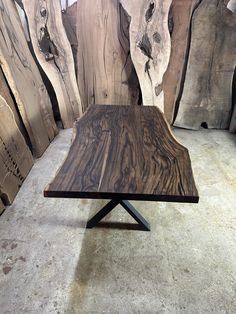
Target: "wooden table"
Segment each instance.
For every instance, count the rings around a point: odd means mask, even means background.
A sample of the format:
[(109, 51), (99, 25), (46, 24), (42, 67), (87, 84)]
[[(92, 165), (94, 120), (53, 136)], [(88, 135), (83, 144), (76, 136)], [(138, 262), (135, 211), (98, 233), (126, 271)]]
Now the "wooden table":
[(75, 123), (73, 141), (67, 157), (54, 179), (47, 187), (44, 192), (44, 196), (48, 197), (69, 198), (109, 199), (112, 200), (92, 218), (88, 222), (87, 227), (92, 228), (117, 205), (121, 204), (134, 219), (146, 230), (151, 230), (148, 223), (127, 200), (198, 203), (199, 198), (193, 176), (188, 150), (175, 139), (163, 115), (156, 106), (124, 106), (102, 105), (91, 105), (84, 115)]

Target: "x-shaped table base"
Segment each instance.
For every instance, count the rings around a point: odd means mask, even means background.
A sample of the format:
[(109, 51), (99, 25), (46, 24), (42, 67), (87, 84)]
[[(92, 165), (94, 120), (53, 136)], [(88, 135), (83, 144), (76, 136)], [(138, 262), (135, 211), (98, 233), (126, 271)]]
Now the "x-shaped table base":
[(89, 220), (87, 224), (87, 228), (92, 228), (98, 224), (101, 220), (119, 204), (123, 206), (123, 207), (137, 222), (141, 227), (142, 225), (142, 229), (146, 231), (150, 231), (150, 226), (149, 224), (139, 212), (126, 200), (112, 200), (104, 206), (98, 213)]

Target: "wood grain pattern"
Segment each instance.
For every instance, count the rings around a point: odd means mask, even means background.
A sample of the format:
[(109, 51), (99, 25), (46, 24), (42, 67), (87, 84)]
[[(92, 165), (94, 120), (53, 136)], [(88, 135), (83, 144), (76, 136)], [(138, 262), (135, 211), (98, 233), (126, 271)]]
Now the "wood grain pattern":
[(75, 197), (86, 198), (123, 199), (189, 202), (198, 202), (198, 196), (193, 177), (188, 150), (178, 143), (173, 136), (163, 115), (156, 106), (111, 106), (91, 106), (84, 115), (75, 125), (76, 134), (67, 158), (53, 181), (45, 190), (45, 196), (52, 197)]
[(16, 107), (6, 80), (2, 70), (0, 67), (0, 95), (4, 98), (11, 109), (14, 115), (15, 120), (19, 129), (26, 139), (26, 137), (27, 137), (24, 126), (21, 119)]
[(168, 18), (169, 10), (172, 0), (150, 0), (146, 1), (140, 0), (120, 0), (120, 2), (128, 14), (131, 18), (130, 29), (130, 35), (131, 57), (135, 67), (138, 77), (142, 93), (143, 101), (143, 105), (154, 105), (159, 107), (164, 112), (164, 97), (162, 89), (163, 77), (168, 65), (171, 49), (170, 36), (168, 26)]
[(79, 51), (77, 56), (78, 66), (78, 84), (84, 110), (91, 104), (112, 104), (116, 105), (125, 104), (137, 104), (139, 94), (137, 77), (130, 56), (128, 21), (124, 12), (117, 0), (97, 0), (93, 1), (79, 0), (77, 4), (77, 34)]
[(15, 5), (14, 1), (6, 1), (0, 0), (0, 60), (2, 69), (17, 103), (19, 111), (31, 141), (34, 152), (36, 157), (40, 157), (58, 132), (53, 116), (50, 100), (37, 67), (29, 49)]
[(184, 69), (188, 53), (189, 45), (189, 36), (191, 20), (192, 15), (197, 5), (199, 4), (200, 0), (173, 0), (172, 3), (170, 12), (171, 40), (171, 54), (169, 64), (163, 80), (164, 102), (164, 111), (167, 121), (171, 124), (173, 121), (176, 103), (180, 92), (180, 89), (184, 83), (182, 81), (184, 73)]
[(0, 96), (0, 199), (4, 200), (4, 204), (8, 205), (12, 203), (23, 182), (30, 170), (33, 164), (33, 161), (31, 153), (21, 133), (18, 128), (14, 118), (14, 114), (6, 102), (4, 98)]
[(28, 20), (31, 38), (35, 54), (42, 68), (51, 82), (56, 94), (60, 111), (63, 127), (68, 128), (72, 127), (74, 122), (82, 113), (81, 101), (76, 80), (74, 62), (72, 51), (62, 22), (60, 0), (56, 0), (52, 1), (48, 0), (23, 0), (24, 7)]
[(190, 52), (185, 83), (177, 117), (174, 125), (186, 128), (194, 129), (198, 129), (204, 121), (210, 128), (225, 129), (229, 127), (230, 117), (232, 106), (232, 84), (235, 66), (236, 66), (236, 14), (227, 9), (224, 0), (202, 0), (200, 4), (194, 13), (192, 21), (192, 28)]

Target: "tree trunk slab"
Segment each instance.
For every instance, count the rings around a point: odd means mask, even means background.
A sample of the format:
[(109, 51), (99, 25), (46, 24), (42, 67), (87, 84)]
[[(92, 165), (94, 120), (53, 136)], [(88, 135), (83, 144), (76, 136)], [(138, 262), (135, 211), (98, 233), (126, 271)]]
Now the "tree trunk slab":
[(0, 175), (0, 199), (4, 200), (4, 204), (9, 205), (12, 203), (21, 186), (23, 182), (33, 165), (33, 161), (31, 153), (26, 143), (24, 138), (19, 129), (15, 121), (14, 115), (12, 111), (6, 102), (4, 98), (0, 96)]
[(80, 97), (76, 80), (74, 62), (72, 51), (62, 21), (60, 0), (50, 1), (52, 0), (23, 0), (24, 7), (28, 20), (30, 34), (34, 51), (39, 63), (51, 82), (52, 85), (56, 94), (62, 121), (64, 128), (68, 128), (72, 127), (75, 120), (82, 115), (82, 110)]
[(169, 60), (171, 48), (170, 36), (168, 26), (168, 19), (169, 11), (172, 0), (154, 0), (150, 1), (136, 0), (120, 0), (120, 2), (128, 14), (131, 18), (130, 29), (130, 35), (131, 57), (137, 73), (142, 93), (143, 101), (143, 105), (154, 105), (159, 107), (164, 112), (163, 81), (163, 76), (167, 68)]
[(236, 54), (236, 14), (227, 9), (223, 0), (203, 0), (195, 11), (192, 21), (192, 28), (190, 52), (184, 87), (176, 120), (174, 124), (176, 126), (192, 129), (199, 129), (202, 124), (209, 128), (226, 129), (229, 127), (230, 117), (232, 106), (232, 84), (236, 60), (235, 56)]
[(138, 84), (138, 80), (130, 57), (129, 36), (129, 25), (128, 18), (117, 0), (107, 0), (105, 6), (103, 0), (88, 1), (86, 0), (79, 0), (77, 4), (77, 34), (79, 51), (77, 56), (78, 66), (78, 84), (84, 110), (91, 104), (112, 104), (116, 105), (125, 104), (123, 105), (137, 104), (139, 95)]
[(27, 131), (36, 157), (40, 157), (50, 143), (54, 138), (58, 131), (54, 119), (50, 100), (36, 64), (30, 52), (18, 14), (15, 5), (14, 1), (6, 1), (0, 0), (0, 26), (1, 30), (0, 35), (0, 58), (2, 69), (14, 96), (22, 119)]
[(170, 27), (171, 35), (171, 54), (169, 64), (166, 72), (164, 76), (163, 84), (164, 98), (164, 111), (167, 121), (171, 124), (173, 121), (175, 110), (176, 103), (183, 83), (182, 81), (184, 73), (184, 68), (187, 61), (188, 52), (189, 46), (189, 37), (192, 14), (194, 10), (200, 1), (201, 0), (188, 0), (184, 1), (180, 0), (173, 0), (171, 6), (169, 23)]

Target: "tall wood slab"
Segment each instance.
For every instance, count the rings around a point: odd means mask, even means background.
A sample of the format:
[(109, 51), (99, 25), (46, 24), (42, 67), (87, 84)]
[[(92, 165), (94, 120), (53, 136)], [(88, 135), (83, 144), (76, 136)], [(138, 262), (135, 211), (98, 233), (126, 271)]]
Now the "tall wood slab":
[(40, 157), (57, 133), (57, 128), (54, 121), (50, 100), (42, 80), (38, 69), (28, 47), (19, 17), (15, 5), (14, 1), (6, 1), (0, 0), (0, 58), (2, 69), (14, 96), (23, 121), (28, 133), (36, 157)]
[(162, 85), (163, 83), (163, 76), (167, 68), (169, 60), (171, 48), (170, 36), (168, 26), (168, 16), (170, 7), (172, 0), (120, 0), (120, 2), (128, 14), (131, 18), (130, 29), (130, 35), (131, 57), (135, 67), (138, 77), (142, 92), (143, 102), (144, 105), (154, 105), (159, 107), (163, 112), (164, 108), (163, 91)]
[(138, 83), (134, 68), (130, 56), (128, 21), (127, 17), (125, 13), (117, 0), (97, 0), (91, 1), (83, 0), (79, 0), (77, 4), (77, 34), (79, 51), (77, 56), (78, 66), (78, 83), (84, 110), (91, 104), (113, 104), (117, 105), (124, 104), (137, 104), (138, 96)]
[(25, 129), (19, 114), (17, 110), (16, 106), (12, 97), (11, 92), (8, 86), (7, 82), (3, 73), (2, 69), (0, 67), (0, 95), (4, 98), (11, 109), (14, 115), (15, 120), (19, 129), (24, 136), (26, 136), (26, 134)]
[(236, 63), (236, 13), (231, 12), (226, 6), (223, 0), (203, 0), (195, 11), (192, 21), (192, 28), (190, 52), (185, 82), (182, 96), (177, 117), (175, 123), (176, 126), (193, 129), (199, 129), (202, 123), (206, 124), (210, 128), (227, 129), (229, 125), (232, 103), (232, 83), (234, 71)]
[(25, 141), (23, 136), (19, 130), (14, 118), (14, 114), (6, 102), (4, 98), (0, 96), (0, 199), (4, 200), (4, 203), (8, 205), (12, 203), (23, 182), (30, 170), (33, 164), (33, 161), (31, 153)]
[(71, 46), (74, 59), (75, 69), (76, 75), (77, 77), (77, 57), (78, 49), (77, 30), (77, 1), (70, 6), (66, 8), (66, 10), (62, 12), (62, 18), (64, 27), (69, 41)]
[(201, 0), (173, 0), (172, 3), (170, 13), (170, 17), (171, 45), (171, 54), (169, 64), (166, 72), (164, 76), (163, 84), (164, 98), (164, 111), (166, 118), (169, 123), (172, 123), (174, 118), (175, 106), (177, 100), (181, 89), (184, 82), (184, 77), (183, 77), (188, 54), (190, 35), (190, 27), (192, 14), (197, 6)]
[(74, 63), (72, 51), (63, 24), (61, 14), (61, 7), (60, 0), (23, 0), (24, 8), (28, 19), (30, 34), (35, 54), (41, 66), (51, 82), (56, 94), (60, 111), (62, 121), (65, 128), (71, 128), (74, 122), (82, 113), (81, 101), (76, 80)]

